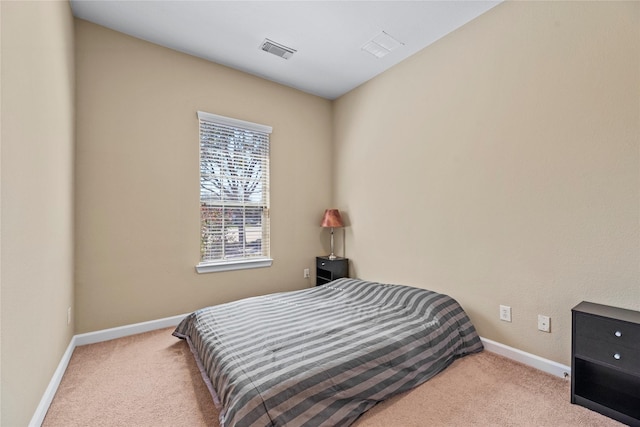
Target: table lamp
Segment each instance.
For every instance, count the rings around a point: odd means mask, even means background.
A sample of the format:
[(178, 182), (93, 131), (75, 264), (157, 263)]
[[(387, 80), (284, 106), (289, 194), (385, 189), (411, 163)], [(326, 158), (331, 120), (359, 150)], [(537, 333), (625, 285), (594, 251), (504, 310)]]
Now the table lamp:
[(342, 218), (338, 209), (326, 209), (322, 221), (321, 226), (325, 228), (331, 228), (331, 253), (328, 259), (333, 260), (337, 258), (334, 253), (334, 227), (343, 227), (344, 225)]

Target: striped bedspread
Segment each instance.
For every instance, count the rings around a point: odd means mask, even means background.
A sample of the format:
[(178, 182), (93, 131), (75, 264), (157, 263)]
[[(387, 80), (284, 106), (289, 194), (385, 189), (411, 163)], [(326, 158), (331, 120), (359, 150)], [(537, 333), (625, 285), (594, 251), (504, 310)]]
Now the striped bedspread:
[(376, 403), (421, 384), (442, 370), (459, 357), (482, 350), (483, 346), (470, 320), (457, 302), (446, 295), (407, 286), (383, 284), (352, 279), (340, 279), (321, 286), (304, 290), (259, 296), (201, 309), (187, 316), (174, 331), (174, 335), (188, 340), (210, 389), (221, 409), (220, 421), (223, 426), (348, 426)]

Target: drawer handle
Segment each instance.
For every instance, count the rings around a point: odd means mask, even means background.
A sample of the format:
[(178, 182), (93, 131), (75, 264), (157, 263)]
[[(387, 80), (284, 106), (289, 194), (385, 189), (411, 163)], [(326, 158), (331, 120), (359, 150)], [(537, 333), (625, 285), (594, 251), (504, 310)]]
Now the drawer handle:
[(614, 359), (619, 360), (621, 359), (621, 355), (618, 353), (616, 353), (613, 355)]
[(323, 262), (322, 261), (321, 266), (324, 266), (326, 264)]
[(615, 331), (614, 335), (617, 337), (621, 337), (622, 335), (621, 331)]

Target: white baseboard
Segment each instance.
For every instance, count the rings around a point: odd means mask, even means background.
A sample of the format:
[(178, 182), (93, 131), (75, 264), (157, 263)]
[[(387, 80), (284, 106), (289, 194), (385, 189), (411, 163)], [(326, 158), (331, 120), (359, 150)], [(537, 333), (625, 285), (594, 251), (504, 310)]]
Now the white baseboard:
[(124, 337), (151, 331), (159, 329), (177, 326), (181, 320), (185, 318), (188, 314), (184, 314), (166, 318), (113, 328), (87, 333), (75, 335), (76, 345), (78, 346), (96, 343)]
[(561, 378), (567, 378), (571, 373), (571, 368), (567, 366), (512, 347), (481, 337), (481, 340), (484, 345), (486, 350), (500, 355), (548, 373)]
[(29, 424), (29, 427), (39, 427), (43, 422), (46, 414), (53, 399), (64, 374), (66, 370), (76, 345), (75, 336), (72, 337), (68, 346), (60, 361), (46, 390)]
[[(177, 326), (186, 314), (161, 319), (76, 335), (73, 336), (30, 422), (28, 427), (40, 427), (43, 421), (69, 363), (74, 350), (78, 346), (96, 343), (165, 328)], [(562, 378), (570, 374), (570, 368), (566, 366), (485, 338), (481, 338), (486, 350), (500, 355)]]
[(39, 427), (43, 422), (47, 412), (69, 363), (74, 350), (78, 346), (96, 343), (165, 328), (177, 326), (182, 319), (188, 315), (185, 314), (176, 316), (119, 327), (81, 334), (73, 336), (40, 402), (29, 424), (29, 427)]

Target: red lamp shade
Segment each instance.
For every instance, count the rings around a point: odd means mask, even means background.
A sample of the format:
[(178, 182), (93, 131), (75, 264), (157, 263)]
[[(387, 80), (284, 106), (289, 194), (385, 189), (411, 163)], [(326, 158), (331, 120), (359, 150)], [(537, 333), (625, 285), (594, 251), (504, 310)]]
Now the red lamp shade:
[(324, 214), (322, 221), (321, 226), (327, 228), (332, 227), (330, 228), (337, 227), (343, 227), (344, 225), (342, 218), (338, 209), (327, 209)]

